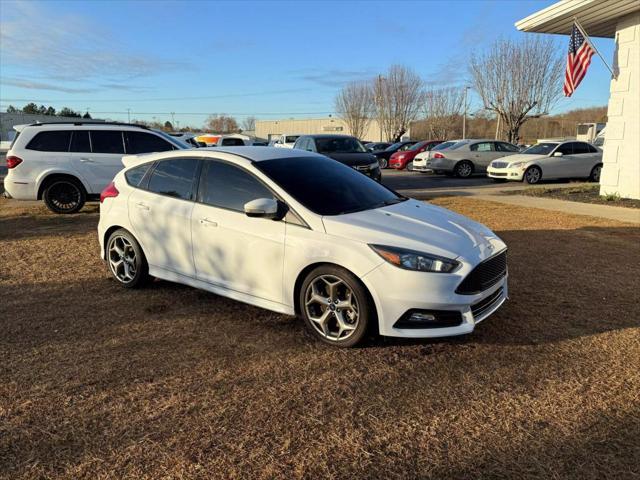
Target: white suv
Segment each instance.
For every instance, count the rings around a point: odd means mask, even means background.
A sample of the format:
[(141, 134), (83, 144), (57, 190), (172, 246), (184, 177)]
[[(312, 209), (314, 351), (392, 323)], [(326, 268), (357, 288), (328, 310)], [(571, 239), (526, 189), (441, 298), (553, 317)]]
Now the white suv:
[(49, 209), (56, 213), (74, 213), (81, 209), (87, 199), (96, 199), (105, 187), (122, 168), (122, 156), (127, 153), (136, 154), (184, 149), (188, 146), (164, 133), (133, 124), (79, 121), (75, 123), (41, 123), (14, 126), (17, 133), (6, 156), (8, 171), (4, 181), (5, 197), (21, 200), (43, 200)]

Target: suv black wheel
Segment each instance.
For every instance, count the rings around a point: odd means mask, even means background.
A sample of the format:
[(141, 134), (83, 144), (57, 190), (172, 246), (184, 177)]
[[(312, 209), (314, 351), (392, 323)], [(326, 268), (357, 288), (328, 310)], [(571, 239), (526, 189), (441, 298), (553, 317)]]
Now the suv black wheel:
[(43, 199), (45, 204), (52, 212), (60, 214), (70, 214), (79, 211), (83, 206), (86, 200), (86, 192), (80, 181), (70, 178), (55, 179), (48, 183), (43, 193)]
[(375, 322), (375, 309), (365, 287), (355, 275), (345, 269), (331, 265), (324, 265), (316, 268), (307, 275), (301, 287), (299, 294), (299, 302), (301, 314), (307, 327), (314, 337), (325, 343), (339, 347), (351, 347), (359, 343), (367, 333), (369, 326)]
[(139, 244), (132, 234), (124, 229), (118, 229), (111, 234), (108, 239), (105, 250), (108, 265), (113, 277), (125, 288), (136, 288), (144, 285), (149, 278), (146, 258)]
[(467, 178), (471, 176), (474, 172), (474, 168), (473, 163), (467, 160), (464, 160), (459, 162), (455, 165), (454, 172), (455, 175), (460, 178)]

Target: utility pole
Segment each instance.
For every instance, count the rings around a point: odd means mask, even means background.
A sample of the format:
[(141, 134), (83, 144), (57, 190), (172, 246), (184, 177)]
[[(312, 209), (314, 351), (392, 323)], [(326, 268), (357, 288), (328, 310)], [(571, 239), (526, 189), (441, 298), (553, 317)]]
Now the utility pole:
[(172, 126), (172, 128), (175, 122), (175, 117), (174, 119), (175, 112), (170, 112), (172, 120), (171, 122)]
[(130, 108), (127, 108), (128, 122), (129, 123), (131, 122), (130, 115)]
[(470, 87), (465, 85), (464, 90), (464, 105), (463, 122), (463, 126), (462, 139), (466, 139), (466, 126), (467, 106), (467, 92)]

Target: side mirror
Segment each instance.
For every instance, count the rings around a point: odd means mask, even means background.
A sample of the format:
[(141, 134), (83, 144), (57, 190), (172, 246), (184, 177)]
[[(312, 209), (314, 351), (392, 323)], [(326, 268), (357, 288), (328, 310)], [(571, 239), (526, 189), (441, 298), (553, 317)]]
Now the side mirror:
[(272, 198), (260, 198), (247, 202), (244, 206), (244, 211), (247, 216), (251, 217), (268, 218), (273, 219), (278, 217), (278, 208), (279, 206), (278, 201)]
[(553, 156), (556, 157), (562, 157), (564, 153), (560, 152), (557, 151), (553, 153)]

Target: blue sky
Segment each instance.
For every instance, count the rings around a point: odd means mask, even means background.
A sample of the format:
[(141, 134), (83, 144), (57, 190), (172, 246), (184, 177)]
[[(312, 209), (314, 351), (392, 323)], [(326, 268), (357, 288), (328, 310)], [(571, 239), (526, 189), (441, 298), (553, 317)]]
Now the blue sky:
[[(21, 106), (29, 101), (90, 111), (95, 117), (127, 120), (127, 108), (134, 119), (171, 121), (170, 111), (181, 125), (201, 126), (208, 113), (229, 113), (241, 120), (250, 114), (260, 118), (319, 117), (332, 113), (335, 93), (348, 81), (368, 78), (385, 71), (391, 64), (404, 64), (416, 70), (425, 80), (438, 85), (464, 85), (468, 80), (467, 59), (501, 37), (519, 38), (527, 34), (516, 31), (514, 22), (553, 3), (549, 1), (336, 1), (258, 2), (152, 1), (21, 2), (0, 1), (0, 110), (11, 104)], [(599, 58), (594, 57), (588, 74), (572, 98), (561, 100), (555, 111), (607, 104), (610, 76)], [(612, 58), (614, 46), (610, 39), (593, 39), (596, 46), (607, 59)], [(565, 52), (569, 38), (557, 35), (558, 48)], [(472, 98), (472, 110), (481, 107), (479, 99)]]

